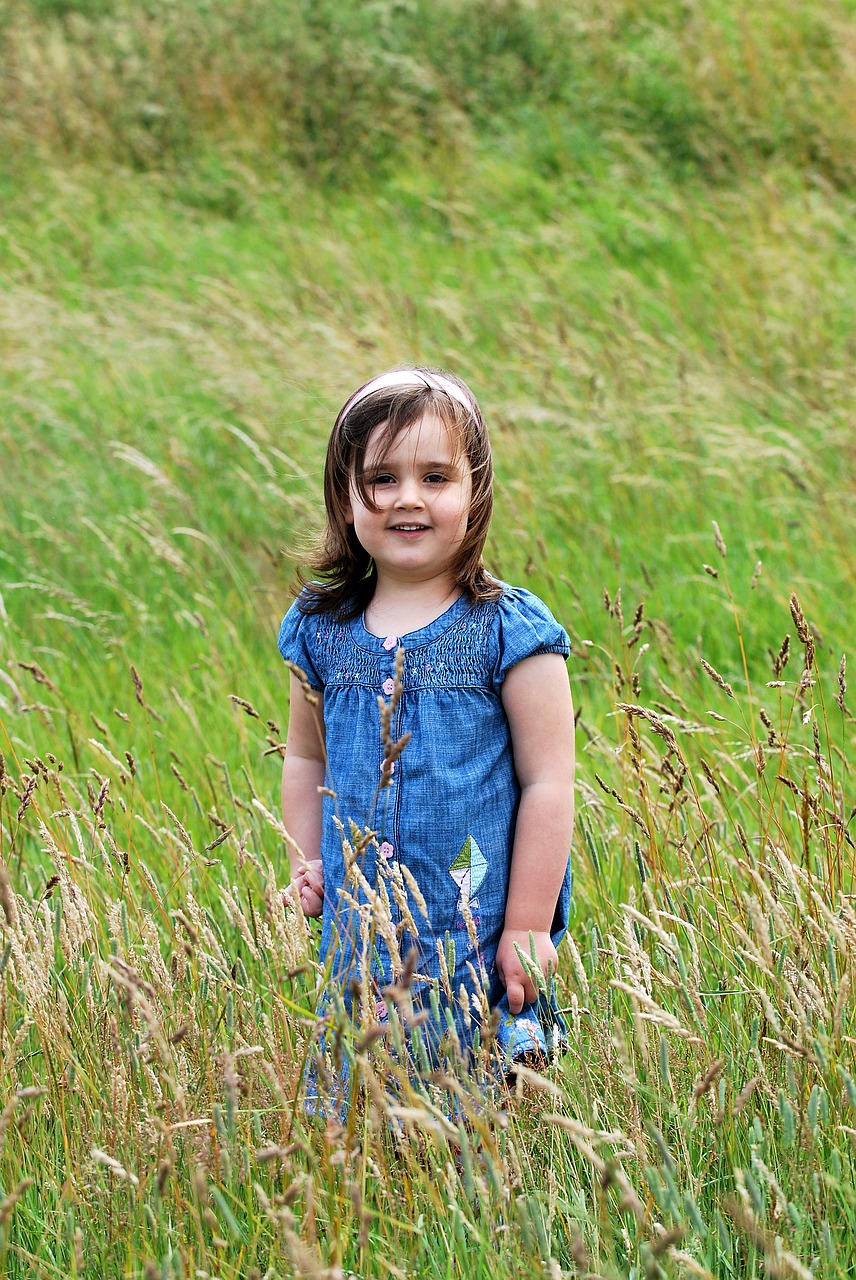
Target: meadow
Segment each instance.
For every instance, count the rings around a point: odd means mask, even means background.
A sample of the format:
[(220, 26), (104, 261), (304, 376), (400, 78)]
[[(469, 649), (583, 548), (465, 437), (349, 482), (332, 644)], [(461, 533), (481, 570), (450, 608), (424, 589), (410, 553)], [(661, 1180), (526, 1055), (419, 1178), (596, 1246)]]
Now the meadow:
[[(7, 0), (0, 22), (0, 1266), (12, 1277), (331, 1277), (846, 1277), (856, 1267), (855, 730), (846, 663), (856, 618), (856, 10), (850, 0), (795, 4), (526, 0), (223, 0)], [(288, 862), (276, 810), (288, 704), (275, 633), (320, 520), (320, 473), (329, 425), (346, 394), (375, 371), (409, 360), (453, 368), (475, 389), (493, 433), (498, 488), (488, 567), (543, 596), (571, 634), (579, 755), (573, 916), (558, 983), (571, 1045), (543, 1074), (521, 1072), (514, 1090), (486, 1093), (456, 1074), (416, 1091), (373, 1028), (341, 1026), (338, 1051), (360, 1067), (367, 1088), (342, 1124), (319, 1125), (303, 1113), (301, 1082), (314, 1019), (314, 929), (281, 900)]]

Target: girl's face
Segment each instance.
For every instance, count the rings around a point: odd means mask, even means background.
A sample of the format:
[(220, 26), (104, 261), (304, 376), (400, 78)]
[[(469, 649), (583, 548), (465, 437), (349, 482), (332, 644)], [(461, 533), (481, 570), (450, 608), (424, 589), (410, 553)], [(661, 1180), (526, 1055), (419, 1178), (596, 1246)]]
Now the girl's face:
[(365, 505), (352, 482), (346, 518), (366, 552), (374, 558), (379, 581), (426, 582), (445, 577), (454, 582), (450, 567), (466, 539), (473, 482), (469, 462), (441, 419), (429, 411), (399, 435), (383, 452), (379, 444), (383, 426), (376, 428), (369, 437), (365, 462), (365, 485), (377, 508), (376, 512)]

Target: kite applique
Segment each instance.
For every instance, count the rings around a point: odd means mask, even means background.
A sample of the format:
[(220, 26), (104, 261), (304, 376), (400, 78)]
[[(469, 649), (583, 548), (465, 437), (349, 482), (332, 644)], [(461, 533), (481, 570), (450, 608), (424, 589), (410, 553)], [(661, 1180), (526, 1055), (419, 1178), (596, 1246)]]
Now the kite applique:
[(478, 905), (477, 895), (488, 871), (488, 863), (473, 836), (467, 836), (457, 856), (450, 867), (450, 875), (459, 888), (458, 912), (462, 912), (465, 905), (471, 909), (476, 909)]

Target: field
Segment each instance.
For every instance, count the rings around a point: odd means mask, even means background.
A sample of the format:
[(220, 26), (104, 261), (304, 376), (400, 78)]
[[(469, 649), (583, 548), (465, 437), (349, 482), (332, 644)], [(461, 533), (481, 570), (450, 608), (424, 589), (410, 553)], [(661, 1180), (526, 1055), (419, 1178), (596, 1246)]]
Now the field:
[[(0, 14), (0, 1175), (0, 1269), (11, 1277), (510, 1277), (844, 1277), (856, 1269), (855, 729), (846, 663), (856, 620), (856, 8), (850, 0), (766, 4), (532, 0), (223, 0), (10, 0)], [(489, 568), (543, 596), (571, 634), (579, 755), (573, 916), (559, 980), (571, 1051), (501, 1095), (454, 1078), (455, 1111), (410, 1088), (380, 1040), (343, 1025), (340, 1050), (370, 1083), (344, 1125), (313, 1123), (299, 1092), (313, 1018), (315, 929), (282, 904), (288, 862), (276, 815), (288, 693), (275, 635), (320, 518), (320, 468), (332, 418), (345, 396), (371, 373), (410, 360), (453, 368), (475, 389), (491, 428), (498, 476)]]

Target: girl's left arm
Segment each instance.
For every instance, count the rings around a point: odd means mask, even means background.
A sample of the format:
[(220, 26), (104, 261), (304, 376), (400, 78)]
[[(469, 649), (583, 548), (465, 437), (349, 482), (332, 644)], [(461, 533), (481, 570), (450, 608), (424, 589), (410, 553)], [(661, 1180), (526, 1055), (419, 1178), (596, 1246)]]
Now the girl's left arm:
[(525, 659), (510, 669), (502, 686), (502, 701), (510, 726), (515, 768), (521, 789), (503, 934), (498, 948), (496, 962), (500, 977), (506, 985), (511, 1013), (517, 1013), (537, 996), (536, 986), (520, 962), (514, 943), (518, 944), (526, 955), (530, 954), (530, 932), (534, 935), (536, 957), (546, 975), (549, 964), (556, 969), (557, 955), (550, 936), (556, 905), (569, 858), (574, 820), (574, 716), (567, 667), (561, 654), (541, 654)]

